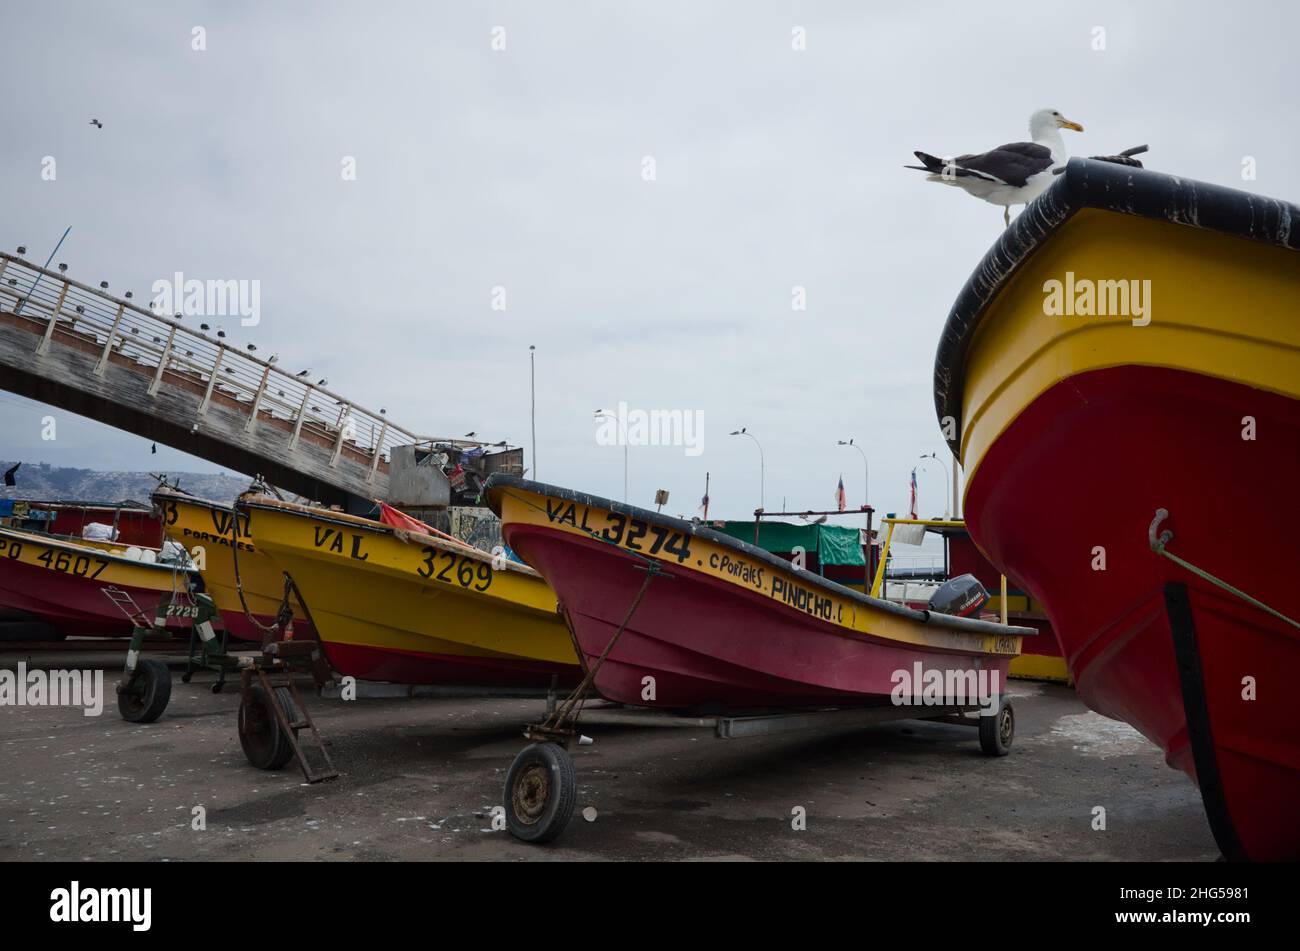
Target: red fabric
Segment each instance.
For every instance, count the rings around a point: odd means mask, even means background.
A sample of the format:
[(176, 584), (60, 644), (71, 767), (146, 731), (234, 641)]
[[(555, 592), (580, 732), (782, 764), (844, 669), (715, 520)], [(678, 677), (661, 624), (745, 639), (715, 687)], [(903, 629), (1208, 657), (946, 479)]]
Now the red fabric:
[(416, 531), (425, 534), (441, 534), (425, 523), (408, 515), (385, 503), (380, 502), (380, 521), (385, 524), (408, 531)]

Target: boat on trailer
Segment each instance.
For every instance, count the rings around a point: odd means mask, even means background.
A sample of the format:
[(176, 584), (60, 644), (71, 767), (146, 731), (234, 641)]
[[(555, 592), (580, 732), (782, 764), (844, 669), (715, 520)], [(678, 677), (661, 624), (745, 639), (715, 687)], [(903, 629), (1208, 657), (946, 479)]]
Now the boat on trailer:
[(1077, 159), (1002, 235), (967, 282), (947, 319), (935, 362), (935, 403), (940, 425), (967, 472), (964, 509), (972, 538), (995, 567), (1042, 599), (1084, 703), (1099, 713), (1127, 722), (1164, 750), (1167, 762), (1197, 782), (1216, 841), (1228, 859), (1300, 859), (1300, 732), (1291, 716), (1292, 682), (1300, 666), (1300, 617), (1293, 598), (1300, 546), (1268, 506), (1289, 497), (1300, 473), (1300, 206), (1159, 173)]
[(0, 527), (0, 606), (28, 614), (51, 627), (58, 636), (124, 636), (132, 634), (135, 626), (118, 604), (132, 604), (164, 621), (158, 627), (180, 630), (188, 627), (185, 610), (191, 588), (199, 579), (187, 563), (140, 559), (140, 552), (155, 552), (109, 542), (92, 542)]
[(234, 507), (189, 495), (175, 488), (164, 486), (154, 491), (151, 498), (167, 537), (192, 553), (199, 549), (203, 555), (200, 571), (206, 591), (215, 603), (224, 629), (236, 639), (261, 642), (270, 630), (283, 623), (281, 611), (292, 611), (292, 638), (315, 638), (315, 631), (300, 607), (296, 612), (282, 572), (266, 554), (259, 550), (249, 529), (247, 515), (237, 515)]
[(258, 496), (241, 498), (236, 507), (261, 552), (294, 581), (329, 664), (341, 674), (361, 679), (420, 685), (546, 689), (554, 682), (574, 683), (581, 677), (572, 643), (556, 608), (555, 595), (535, 570), (443, 535), (429, 534), (347, 514)]
[(1022, 637), (1034, 631), (910, 608), (864, 595), (800, 568), (764, 550), (696, 523), (562, 488), (496, 474), (488, 482), (487, 501), (500, 515), (507, 544), (552, 583), (586, 666), (601, 656), (649, 577), (658, 580), (647, 587), (630, 622), (594, 678), (595, 689), (605, 700), (664, 708), (732, 709), (890, 703), (899, 670), (985, 671), (1005, 677), (1008, 661), (1020, 652)]
[[(574, 803), (574, 771), (565, 748), (577, 736), (577, 720), (589, 692), (609, 701), (664, 711), (718, 715), (718, 736), (752, 735), (757, 720), (766, 732), (844, 724), (843, 713), (865, 723), (889, 719), (962, 719), (979, 728), (982, 748), (991, 755), (1005, 755), (1014, 734), (1014, 714), (1002, 691), (1009, 662), (1033, 630), (893, 604), (836, 584), (759, 548), (705, 526), (563, 488), (496, 473), (486, 482), (487, 503), (501, 516), (505, 542), (543, 575), (555, 590), (585, 671), (583, 683), (542, 722), (524, 731), (533, 743), (519, 754), (506, 777), (506, 825), (518, 839), (549, 842), (566, 827)], [(982, 707), (985, 717), (964, 718)]]

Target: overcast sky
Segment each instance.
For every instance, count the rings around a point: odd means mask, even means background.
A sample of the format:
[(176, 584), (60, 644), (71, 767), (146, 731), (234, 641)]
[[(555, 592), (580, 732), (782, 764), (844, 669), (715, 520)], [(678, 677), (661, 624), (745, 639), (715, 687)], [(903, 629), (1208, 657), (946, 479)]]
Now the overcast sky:
[[(692, 514), (711, 472), (712, 515), (743, 517), (759, 502), (758, 449), (728, 432), (746, 425), (766, 451), (766, 507), (829, 508), (841, 473), (852, 507), (863, 501), (863, 459), (835, 441), (855, 437), (871, 459), (871, 502), (881, 510), (905, 509), (910, 470), (922, 453), (944, 452), (930, 397), (937, 334), (959, 289), (1002, 227), (1002, 210), (903, 169), (916, 147), (944, 156), (1026, 138), (1029, 113), (1052, 106), (1088, 130), (1064, 135), (1073, 154), (1097, 154), (1149, 142), (1148, 167), (1297, 201), (1298, 142), (1295, 52), (1300, 6), (1292, 3), (1084, 2), (873, 4), (854, 2), (444, 3), (24, 3), (0, 1), (1, 245), (43, 260), (67, 225), (73, 230), (58, 257), (76, 279), (144, 296), (161, 276), (261, 281), (261, 325), (224, 324), (233, 339), (329, 378), (331, 388), (419, 433), (529, 441), (529, 344), (537, 345), (537, 474), (544, 480), (615, 497), (622, 495), (622, 449), (596, 444), (596, 408), (681, 409), (703, 413), (703, 454), (689, 457), (680, 446), (631, 448), (631, 501), (649, 505), (656, 487), (671, 489), (670, 512)], [(106, 469), (218, 468), (62, 412), (57, 442), (41, 442), (39, 405), (0, 393), (0, 457)], [(942, 514), (944, 478), (933, 461), (919, 476), (924, 514)], [(1241, 181), (1243, 157), (1256, 159), (1257, 180)], [(807, 311), (792, 310), (793, 287), (806, 288)], [(43, 157), (55, 157), (57, 178), (41, 180)], [(492, 310), (493, 287), (505, 287), (506, 310)], [(355, 181), (340, 174), (346, 156), (356, 159)], [(792, 49), (794, 28), (804, 28), (807, 49)], [(206, 50), (192, 49), (195, 26), (204, 28)]]

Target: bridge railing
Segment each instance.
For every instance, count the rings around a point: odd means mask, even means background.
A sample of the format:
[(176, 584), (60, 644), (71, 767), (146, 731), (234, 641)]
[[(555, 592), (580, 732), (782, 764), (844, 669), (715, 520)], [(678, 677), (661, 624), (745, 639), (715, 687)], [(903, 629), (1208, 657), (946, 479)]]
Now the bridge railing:
[(92, 373), (102, 375), (109, 363), (151, 376), (150, 395), (164, 385), (186, 389), (199, 398), (200, 416), (216, 401), (247, 416), (246, 431), (258, 426), (273, 426), (286, 433), (291, 451), (303, 438), (331, 449), (331, 466), (336, 466), (343, 455), (368, 466), (371, 476), (389, 459), (393, 447), (419, 442), (422, 438), (390, 422), (382, 411), (378, 414), (342, 397), (302, 374), (291, 374), (239, 345), (185, 325), (182, 318), (158, 314), (136, 303), (129, 292), (123, 298), (65, 277), (63, 272), (48, 270), (11, 254), (0, 252), (0, 316), (32, 324), (29, 328), (41, 334), (36, 351), (46, 353), (53, 343), (73, 346), (97, 357)]

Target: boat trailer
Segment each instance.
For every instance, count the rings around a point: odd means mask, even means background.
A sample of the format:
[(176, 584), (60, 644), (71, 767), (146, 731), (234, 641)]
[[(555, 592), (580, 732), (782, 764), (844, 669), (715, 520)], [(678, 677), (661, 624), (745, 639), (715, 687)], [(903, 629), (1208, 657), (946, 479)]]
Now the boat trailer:
[[(531, 743), (516, 756), (507, 773), (504, 791), (504, 807), (507, 829), (519, 840), (539, 844), (552, 841), (564, 831), (572, 817), (577, 798), (575, 768), (567, 748), (575, 741), (582, 746), (593, 741), (578, 732), (578, 719), (593, 688), (595, 676), (631, 620), (655, 577), (673, 577), (648, 558), (642, 567), (647, 577), (619, 627), (572, 693), (547, 713), (545, 720), (525, 727), (524, 735)], [(758, 712), (747, 715), (689, 717), (675, 711), (620, 707), (617, 703), (599, 710), (618, 709), (620, 721), (659, 725), (667, 724), (712, 728), (717, 739), (733, 739), (807, 730), (833, 730), (899, 720), (929, 720), (978, 728), (981, 749), (987, 756), (1007, 756), (1014, 738), (1015, 718), (1012, 703), (1002, 695), (996, 713), (983, 714), (979, 706), (947, 700), (923, 708), (907, 705), (883, 705)], [(572, 628), (567, 612), (560, 608), (567, 624)]]
[[(123, 675), (116, 687), (119, 711), (124, 720), (139, 723), (155, 722), (167, 708), (171, 695), (172, 677), (169, 665), (158, 659), (140, 659), (140, 650), (145, 640), (167, 635), (166, 625), (168, 618), (182, 618), (190, 621), (190, 648), (183, 682), (189, 683), (195, 670), (212, 670), (219, 676), (209, 689), (220, 694), (229, 674), (239, 673), (241, 694), (238, 718), (239, 742), (250, 764), (262, 770), (279, 770), (295, 757), (308, 784), (338, 777), (325, 744), (295, 684), (295, 674), (309, 671), (319, 689), (330, 679), (327, 666), (316, 642), (292, 639), (291, 618), (279, 622), (256, 650), (229, 651), (225, 630), (218, 636), (211, 623), (218, 610), (209, 595), (187, 591), (162, 596), (152, 619), (139, 606), (129, 592), (110, 586), (103, 593), (132, 621), (133, 631)], [(309, 731), (317, 755), (313, 764), (302, 730)]]

